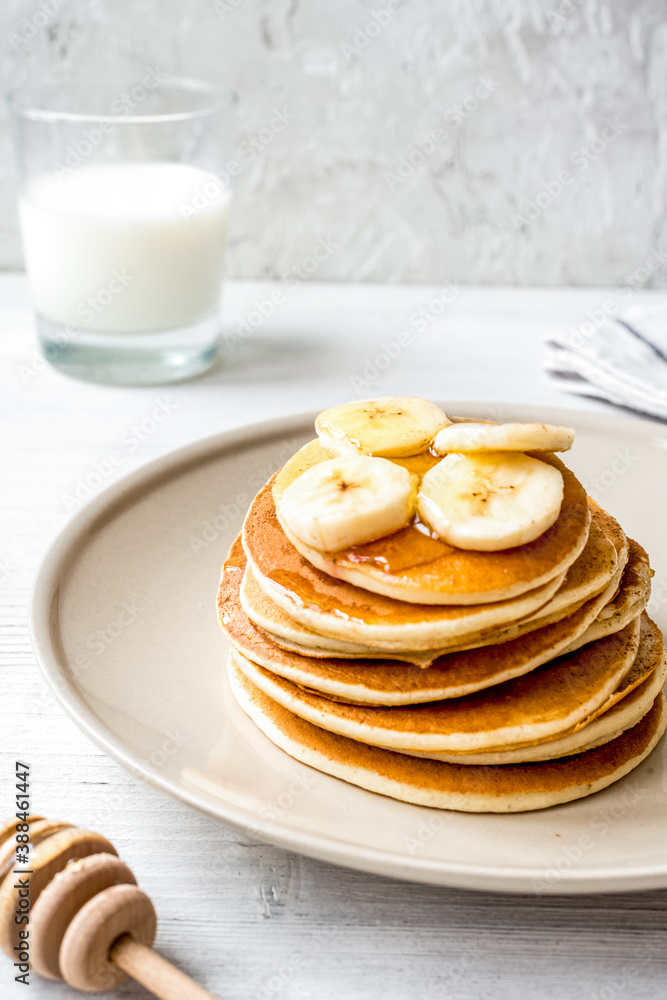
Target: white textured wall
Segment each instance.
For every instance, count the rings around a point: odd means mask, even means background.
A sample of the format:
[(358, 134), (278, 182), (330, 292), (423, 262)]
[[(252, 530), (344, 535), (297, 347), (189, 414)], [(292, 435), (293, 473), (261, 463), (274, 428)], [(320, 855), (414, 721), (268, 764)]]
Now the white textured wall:
[[(209, 77), (235, 87), (242, 97), (240, 140), (264, 127), (276, 106), (294, 117), (245, 170), (238, 181), (228, 270), (236, 277), (276, 276), (308, 256), (321, 236), (337, 244), (316, 271), (318, 279), (551, 284), (613, 283), (635, 271), (662, 242), (667, 184), (667, 6), (663, 0), (407, 0), (391, 15), (385, 0), (4, 0), (0, 12), (4, 86), (45, 69), (110, 74), (115, 80), (139, 78), (146, 68)], [(14, 208), (14, 178), (3, 121), (0, 139), (0, 263), (11, 268), (21, 263)], [(455, 108), (480, 86), (480, 77), (492, 92), (462, 120)], [(434, 149), (420, 168), (408, 170), (403, 159), (435, 134)], [(615, 122), (616, 135), (596, 142), (608, 122)], [(667, 285), (661, 270), (651, 274), (647, 284)], [(562, 171), (570, 171), (560, 193), (554, 181)], [(525, 209), (540, 194), (541, 208)]]

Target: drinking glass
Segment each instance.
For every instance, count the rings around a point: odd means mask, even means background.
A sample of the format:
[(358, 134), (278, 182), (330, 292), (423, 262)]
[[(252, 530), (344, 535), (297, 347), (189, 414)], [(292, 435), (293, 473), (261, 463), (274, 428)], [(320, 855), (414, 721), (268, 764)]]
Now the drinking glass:
[(20, 177), (19, 212), (27, 272), (41, 349), (49, 362), (63, 373), (86, 380), (120, 384), (154, 384), (171, 382), (197, 375), (209, 367), (218, 351), (220, 298), (229, 209), (236, 95), (202, 81), (167, 77), (148, 71), (137, 84), (118, 90), (94, 80), (72, 79), (29, 85), (9, 93), (8, 101)]

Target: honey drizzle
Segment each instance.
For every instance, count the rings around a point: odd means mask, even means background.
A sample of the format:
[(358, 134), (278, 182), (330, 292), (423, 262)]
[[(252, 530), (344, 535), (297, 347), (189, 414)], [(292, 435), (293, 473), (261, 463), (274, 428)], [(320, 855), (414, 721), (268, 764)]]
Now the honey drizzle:
[[(335, 601), (320, 592), (301, 574), (276, 568), (265, 575), (268, 580), (298, 606), (332, 614), (347, 621), (363, 624), (368, 624), (368, 619), (358, 618), (348, 612), (342, 610)], [(393, 613), (382, 617), (394, 618)], [(340, 583), (332, 578), (330, 582), (334, 584)]]
[(388, 574), (394, 574), (411, 570), (426, 565), (444, 557), (452, 551), (452, 547), (447, 545), (416, 516), (411, 523), (399, 531), (372, 542), (346, 550), (343, 557), (348, 563), (371, 564), (378, 567)]

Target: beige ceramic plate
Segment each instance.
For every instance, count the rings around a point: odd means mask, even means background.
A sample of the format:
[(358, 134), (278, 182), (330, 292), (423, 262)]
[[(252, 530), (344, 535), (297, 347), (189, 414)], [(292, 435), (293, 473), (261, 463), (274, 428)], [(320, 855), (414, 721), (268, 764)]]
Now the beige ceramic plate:
[[(376, 873), (458, 887), (544, 893), (614, 891), (667, 886), (667, 786), (664, 745), (626, 779), (589, 799), (535, 813), (496, 816), (447, 813), (405, 804), (361, 790), (292, 760), (261, 735), (231, 700), (224, 680), (227, 645), (216, 620), (215, 599), (220, 567), (253, 493), (312, 432), (312, 418), (297, 417), (223, 434), (173, 453), (136, 472), (100, 495), (65, 528), (45, 558), (32, 600), (32, 634), (43, 671), (69, 713), (89, 736), (131, 772), (178, 799), (275, 844), (325, 860)], [(461, 404), (448, 407), (451, 412), (500, 419), (543, 420), (574, 425), (578, 436), (568, 460), (589, 489), (649, 551), (656, 572), (652, 612), (663, 629), (667, 626), (667, 518), (665, 514), (667, 427), (633, 419), (566, 411)]]

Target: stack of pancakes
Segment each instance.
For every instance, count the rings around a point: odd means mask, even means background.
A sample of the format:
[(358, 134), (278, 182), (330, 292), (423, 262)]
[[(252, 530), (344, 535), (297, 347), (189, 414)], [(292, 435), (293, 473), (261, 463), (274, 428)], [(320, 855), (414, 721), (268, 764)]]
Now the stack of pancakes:
[[(652, 576), (646, 553), (611, 516), (589, 498), (573, 474), (552, 453), (539, 456), (559, 469), (565, 483), (558, 520), (534, 541), (496, 552), (458, 549), (410, 524), (386, 537), (330, 554), (295, 546), (278, 519), (276, 504), (289, 484), (306, 470), (330, 457), (316, 440), (301, 449), (255, 498), (223, 569), (218, 598), (220, 621), (232, 644), (228, 675), (236, 701), (273, 743), (307, 765), (370, 790), (420, 805), (467, 811), (512, 812), (535, 809), (583, 797), (616, 781), (642, 762), (660, 739), (667, 722), (663, 692), (667, 663), (661, 633), (645, 612)], [(395, 460), (418, 475), (434, 465), (438, 457), (426, 454)]]

